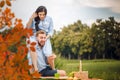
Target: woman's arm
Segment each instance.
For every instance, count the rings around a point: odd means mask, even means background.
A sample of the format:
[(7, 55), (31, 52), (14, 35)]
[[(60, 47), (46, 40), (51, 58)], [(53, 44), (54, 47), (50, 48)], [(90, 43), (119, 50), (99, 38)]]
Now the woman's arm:
[(48, 34), (46, 38), (47, 39), (51, 37), (52, 37), (53, 33), (54, 33), (53, 26), (53, 21), (51, 17), (50, 19), (50, 23), (48, 31)]
[(49, 34), (46, 36), (46, 40), (51, 37)]

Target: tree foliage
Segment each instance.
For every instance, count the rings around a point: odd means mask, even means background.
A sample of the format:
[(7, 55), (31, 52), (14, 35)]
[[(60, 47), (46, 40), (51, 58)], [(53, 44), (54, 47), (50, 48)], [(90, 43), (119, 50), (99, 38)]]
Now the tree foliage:
[(85, 25), (87, 24), (82, 24), (80, 20), (79, 20), (73, 24), (63, 27), (61, 31), (55, 33), (52, 39), (53, 50), (57, 53), (60, 54), (65, 57), (70, 58), (78, 58), (82, 57), (85, 58), (87, 57), (88, 59), (93, 58), (111, 58), (120, 59), (120, 27), (120, 23), (116, 21), (115, 21), (114, 17), (110, 17), (106, 20), (98, 19), (90, 26), (92, 27)]
[[(28, 62), (26, 58), (26, 57), (28, 50), (26, 46), (26, 44), (25, 39), (32, 35), (32, 30), (30, 29), (24, 28), (23, 23), (22, 25), (22, 20), (17, 18), (16, 19), (14, 13), (12, 13), (10, 7), (11, 7), (11, 3), (10, 0), (3, 0), (1, 1), (0, 2), (0, 29), (2, 29), (6, 27), (10, 28), (9, 29), (1, 32), (0, 35), (0, 79), (3, 80), (28, 80), (32, 79), (31, 75), (28, 72), (28, 71), (30, 68), (30, 66), (28, 66)], [(31, 45), (35, 45), (33, 44), (35, 43), (31, 44)]]
[(94, 48), (96, 48), (97, 52), (103, 56), (104, 59), (105, 57), (105, 56), (109, 58), (110, 58), (114, 57), (112, 56), (120, 58), (120, 50), (119, 52), (120, 48), (120, 34), (119, 36), (120, 32), (120, 23), (116, 21), (115, 21), (114, 17), (109, 17), (109, 19), (107, 20), (103, 20), (101, 19), (97, 20), (97, 23), (93, 24), (92, 29), (91, 27), (92, 33), (92, 34), (96, 36), (93, 36), (94, 39)]
[(53, 48), (55, 52), (60, 53), (62, 53), (60, 54), (66, 57), (73, 58), (74, 58), (75, 54), (77, 58), (81, 58), (79, 57), (84, 53), (88, 53), (86, 52), (90, 53), (91, 51), (91, 47), (89, 46), (93, 45), (91, 43), (90, 33), (89, 35), (90, 28), (85, 24), (82, 24), (80, 20), (79, 19), (76, 23), (69, 25), (67, 26), (69, 27), (64, 27), (61, 32), (55, 33), (55, 36), (54, 34), (52, 42), (53, 44)]

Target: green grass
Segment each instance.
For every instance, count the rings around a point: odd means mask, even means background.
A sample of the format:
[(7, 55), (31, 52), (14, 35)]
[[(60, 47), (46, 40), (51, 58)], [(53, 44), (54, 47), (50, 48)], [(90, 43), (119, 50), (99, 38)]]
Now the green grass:
[[(100, 78), (104, 80), (120, 80), (120, 61), (114, 60), (83, 60), (82, 63), (82, 70), (84, 71), (88, 71), (90, 79), (91, 78)], [(68, 74), (73, 71), (79, 71), (79, 60), (68, 60), (62, 59), (61, 62), (66, 64), (60, 69), (62, 69), (66, 70), (66, 71)]]

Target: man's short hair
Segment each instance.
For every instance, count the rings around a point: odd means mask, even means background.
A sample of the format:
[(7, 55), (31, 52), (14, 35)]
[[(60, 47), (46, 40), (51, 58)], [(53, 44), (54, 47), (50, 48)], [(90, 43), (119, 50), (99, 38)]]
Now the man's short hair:
[(36, 32), (36, 37), (40, 34), (45, 34), (47, 33), (43, 30), (40, 30)]

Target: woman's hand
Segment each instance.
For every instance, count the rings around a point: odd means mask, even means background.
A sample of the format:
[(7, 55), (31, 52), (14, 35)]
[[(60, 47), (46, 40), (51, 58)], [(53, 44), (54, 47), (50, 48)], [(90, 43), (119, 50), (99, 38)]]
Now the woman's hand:
[(46, 37), (46, 42), (49, 37), (50, 39), (50, 37), (49, 33)]
[(37, 14), (34, 12), (30, 18), (26, 25), (27, 28), (31, 28), (30, 27), (34, 18), (37, 17)]
[(38, 16), (37, 13), (34, 12), (31, 17), (31, 19), (33, 19)]

